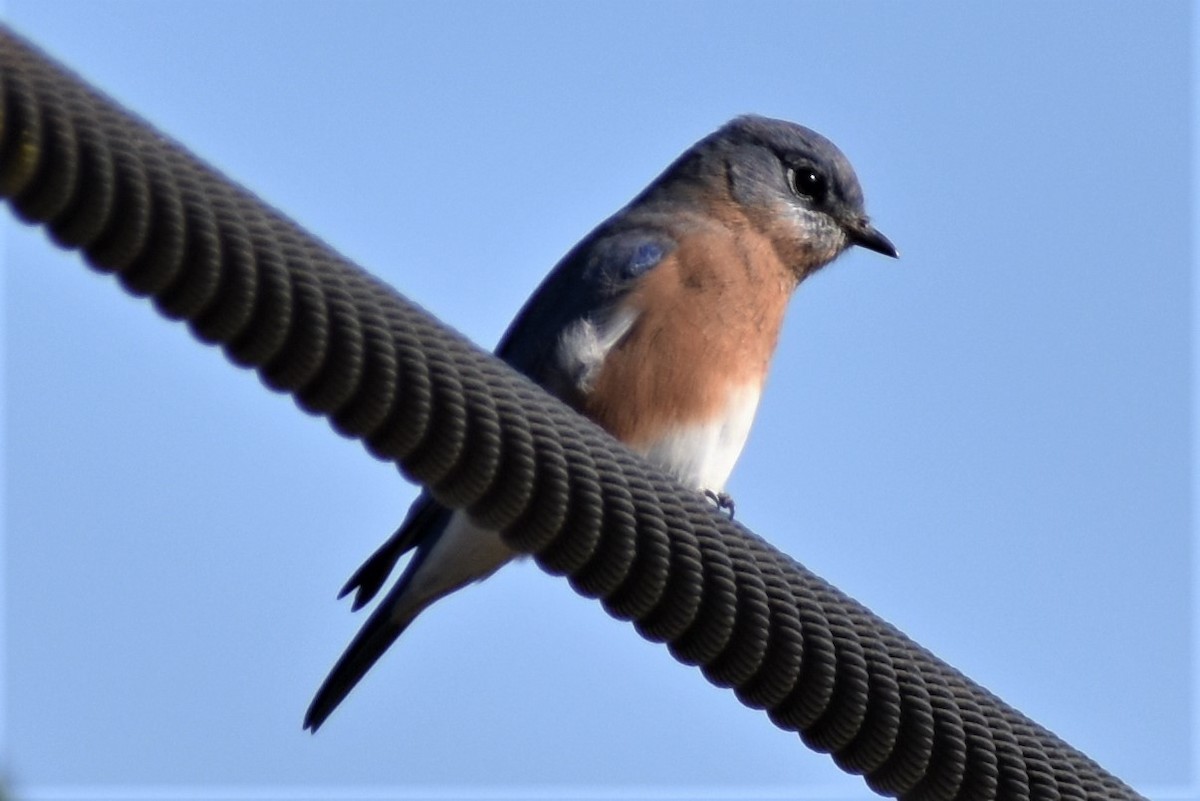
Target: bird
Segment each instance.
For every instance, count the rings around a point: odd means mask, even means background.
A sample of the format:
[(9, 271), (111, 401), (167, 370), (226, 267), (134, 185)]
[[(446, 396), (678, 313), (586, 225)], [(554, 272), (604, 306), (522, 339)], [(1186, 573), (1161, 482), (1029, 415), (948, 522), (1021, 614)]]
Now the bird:
[[(589, 233), (561, 259), (528, 300), (501, 339), (495, 354), (667, 473), (733, 510), (724, 487), (750, 431), (788, 303), (798, 284), (854, 245), (897, 259), (897, 249), (868, 219), (858, 178), (845, 155), (829, 139), (797, 123), (755, 115), (738, 116), (689, 148), (628, 204)], [(303, 726), (314, 733), (421, 611), (446, 595), (487, 577), (518, 555), (494, 532), (479, 527), (462, 512), (442, 507), (424, 490), (414, 502), (399, 529), (351, 576), (338, 597), (355, 592), (352, 608), (357, 611), (379, 592), (405, 553), (413, 553), (398, 580), (358, 632), (319, 689), (307, 711)]]

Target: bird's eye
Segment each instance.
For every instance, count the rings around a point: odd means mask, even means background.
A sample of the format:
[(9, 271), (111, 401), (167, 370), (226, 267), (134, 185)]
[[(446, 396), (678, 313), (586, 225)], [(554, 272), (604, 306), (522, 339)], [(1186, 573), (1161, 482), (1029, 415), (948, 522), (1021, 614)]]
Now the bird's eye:
[(821, 173), (811, 166), (799, 166), (788, 169), (787, 177), (791, 189), (796, 195), (820, 203), (824, 198), (828, 189), (826, 179)]

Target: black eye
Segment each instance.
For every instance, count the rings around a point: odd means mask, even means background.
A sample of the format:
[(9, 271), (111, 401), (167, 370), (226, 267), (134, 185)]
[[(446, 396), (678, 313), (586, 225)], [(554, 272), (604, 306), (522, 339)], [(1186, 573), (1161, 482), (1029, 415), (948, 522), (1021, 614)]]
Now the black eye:
[(823, 201), (828, 191), (826, 179), (821, 173), (811, 166), (799, 166), (788, 169), (787, 175), (790, 188), (796, 195), (819, 203)]

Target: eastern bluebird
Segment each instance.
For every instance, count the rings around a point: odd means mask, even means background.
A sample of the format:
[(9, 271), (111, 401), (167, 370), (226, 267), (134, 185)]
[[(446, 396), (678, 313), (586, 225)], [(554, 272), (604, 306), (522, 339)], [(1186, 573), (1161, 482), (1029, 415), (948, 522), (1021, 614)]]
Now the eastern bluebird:
[[(800, 282), (854, 244), (896, 258), (895, 246), (868, 222), (859, 183), (847, 158), (828, 139), (800, 125), (756, 116), (736, 118), (686, 151), (638, 196), (569, 251), (531, 297), (503, 337), (496, 354), (683, 483), (718, 498), (747, 438), (790, 296)], [(403, 553), (415, 551), (403, 574), (339, 659), (306, 712), (305, 727), (315, 731), (419, 613), (432, 603), (471, 582), (486, 578), (516, 555), (495, 532), (479, 528), (462, 512), (443, 508), (425, 491), (413, 504), (403, 524), (348, 581), (339, 598), (355, 590), (354, 610), (375, 597)]]

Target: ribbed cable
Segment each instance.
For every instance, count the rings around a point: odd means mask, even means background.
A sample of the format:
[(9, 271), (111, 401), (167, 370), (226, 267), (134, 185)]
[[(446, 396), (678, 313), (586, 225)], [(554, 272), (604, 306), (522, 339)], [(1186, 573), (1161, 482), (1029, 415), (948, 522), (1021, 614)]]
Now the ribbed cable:
[(234, 363), (255, 369), (269, 387), (292, 394), (303, 409), (328, 417), (333, 427), (429, 487), (437, 498), (504, 532), (507, 540), (621, 619), (739, 698), (867, 782), (878, 793), (908, 799), (1131, 799), (1141, 797), (1083, 755), (955, 670), (751, 532), (719, 514), (697, 493), (679, 486), (529, 382), (42, 55), (10, 31), (0, 27), (0, 191), (20, 219), (45, 226), (54, 241), (81, 251), (93, 269), (113, 274), (128, 292), (149, 298), (164, 316), (186, 322), (200, 340), (220, 346)]

